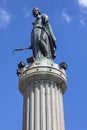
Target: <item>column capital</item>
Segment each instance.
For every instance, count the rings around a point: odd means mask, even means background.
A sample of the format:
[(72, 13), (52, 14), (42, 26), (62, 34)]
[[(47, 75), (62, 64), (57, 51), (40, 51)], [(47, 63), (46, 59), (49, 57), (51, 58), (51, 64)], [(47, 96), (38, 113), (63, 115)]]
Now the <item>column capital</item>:
[(66, 81), (67, 83), (66, 79), (66, 75), (65, 70), (61, 68), (51, 60), (47, 59), (39, 59), (37, 60), (27, 67), (24, 67), (19, 77), (19, 89), (22, 94), (24, 94), (24, 92), (26, 88), (27, 84), (33, 83), (33, 82), (35, 83), (36, 81), (40, 81), (40, 82), (44, 80), (50, 81), (51, 83), (51, 81), (56, 82), (57, 86), (61, 88), (62, 93), (64, 93), (66, 89)]

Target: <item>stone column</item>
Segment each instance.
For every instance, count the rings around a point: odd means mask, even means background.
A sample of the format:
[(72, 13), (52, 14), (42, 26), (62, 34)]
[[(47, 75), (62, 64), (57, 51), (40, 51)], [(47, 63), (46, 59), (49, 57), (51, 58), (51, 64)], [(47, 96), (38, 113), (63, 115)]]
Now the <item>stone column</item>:
[(21, 130), (65, 130), (64, 125), (64, 116), (63, 105), (62, 94), (65, 92), (66, 88), (66, 75), (64, 69), (60, 69), (57, 64), (56, 64), (52, 61), (48, 59), (39, 59), (29, 66), (24, 68), (24, 69), (19, 77), (19, 89), (22, 94), (24, 99), (23, 104), (23, 129)]

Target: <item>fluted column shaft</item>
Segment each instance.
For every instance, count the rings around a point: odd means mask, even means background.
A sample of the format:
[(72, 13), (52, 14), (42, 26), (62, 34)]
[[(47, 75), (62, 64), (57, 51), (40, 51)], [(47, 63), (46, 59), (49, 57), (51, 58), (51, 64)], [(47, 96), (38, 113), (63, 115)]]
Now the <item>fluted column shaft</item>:
[(23, 109), (24, 107), (23, 116), (23, 130), (64, 130), (64, 121), (63, 108), (62, 97), (62, 93), (60, 89), (60, 86), (57, 86), (56, 82), (47, 80), (42, 80), (40, 81), (36, 81), (29, 84), (27, 84), (26, 89), (24, 96), (24, 102)]

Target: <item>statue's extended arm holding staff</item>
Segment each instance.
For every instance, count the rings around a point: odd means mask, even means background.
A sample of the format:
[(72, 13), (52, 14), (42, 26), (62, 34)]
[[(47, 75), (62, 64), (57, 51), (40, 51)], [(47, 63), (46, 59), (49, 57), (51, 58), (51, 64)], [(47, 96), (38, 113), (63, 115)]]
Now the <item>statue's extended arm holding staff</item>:
[(31, 46), (27, 48), (18, 48), (13, 50), (13, 52), (16, 51), (24, 50), (28, 49), (32, 49), (33, 54), (33, 58), (35, 59), (44, 57), (48, 58), (53, 59), (57, 56), (55, 54), (56, 46), (55, 41), (56, 39), (53, 33), (51, 26), (49, 22), (49, 19), (47, 15), (45, 14), (41, 14), (40, 10), (37, 8), (33, 8), (32, 13), (35, 18), (35, 21), (32, 23), (33, 27), (31, 34)]

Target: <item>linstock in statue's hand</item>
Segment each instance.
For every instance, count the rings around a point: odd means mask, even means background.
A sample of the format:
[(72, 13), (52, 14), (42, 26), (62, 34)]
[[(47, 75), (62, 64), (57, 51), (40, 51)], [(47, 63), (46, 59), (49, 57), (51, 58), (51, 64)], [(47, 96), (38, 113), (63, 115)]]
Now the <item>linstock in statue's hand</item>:
[(13, 55), (15, 51), (20, 51), (30, 49), (30, 47), (26, 48), (17, 48), (13, 50)]
[(13, 55), (15, 51), (20, 51), (25, 49), (22, 48), (18, 48), (13, 50)]

